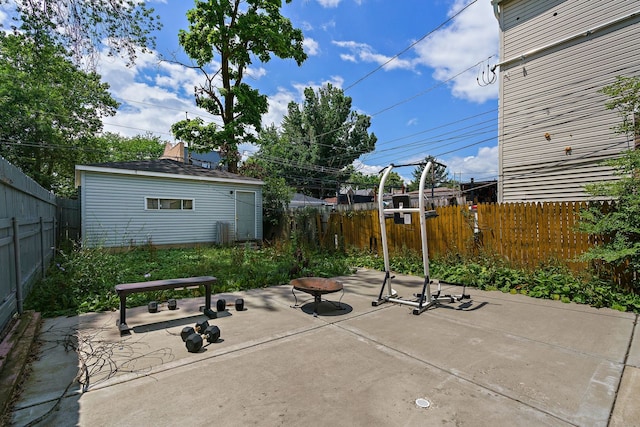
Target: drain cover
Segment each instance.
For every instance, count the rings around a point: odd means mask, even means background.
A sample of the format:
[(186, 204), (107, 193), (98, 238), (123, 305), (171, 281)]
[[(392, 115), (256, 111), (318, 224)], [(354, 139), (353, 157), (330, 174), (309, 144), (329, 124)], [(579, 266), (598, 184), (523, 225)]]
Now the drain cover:
[(419, 398), (415, 400), (417, 406), (421, 408), (429, 408), (430, 406), (430, 402), (427, 400), (423, 398)]

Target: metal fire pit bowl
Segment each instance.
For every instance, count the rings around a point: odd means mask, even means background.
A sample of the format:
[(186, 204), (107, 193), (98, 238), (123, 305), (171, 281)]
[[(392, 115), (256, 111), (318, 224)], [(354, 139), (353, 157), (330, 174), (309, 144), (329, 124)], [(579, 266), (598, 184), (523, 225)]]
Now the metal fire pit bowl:
[(296, 301), (295, 306), (292, 307), (299, 307), (296, 295), (294, 291), (297, 290), (312, 295), (314, 298), (314, 316), (317, 316), (317, 306), (322, 300), (322, 295), (342, 291), (342, 296), (341, 296), (337, 306), (333, 302), (329, 301), (338, 309), (342, 309), (340, 302), (344, 293), (343, 283), (332, 279), (316, 277), (305, 277), (291, 280), (289, 285), (292, 285), (292, 292)]

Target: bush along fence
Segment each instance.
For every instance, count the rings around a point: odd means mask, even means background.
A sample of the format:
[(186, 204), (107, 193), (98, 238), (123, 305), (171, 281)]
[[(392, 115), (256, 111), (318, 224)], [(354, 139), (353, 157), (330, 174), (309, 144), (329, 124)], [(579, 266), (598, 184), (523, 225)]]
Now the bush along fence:
[[(53, 258), (60, 231), (60, 218), (68, 216), (67, 212), (73, 212), (73, 206), (78, 201), (70, 201), (61, 211), (60, 204), (61, 200), (38, 184), (0, 156), (0, 331), (6, 327), (15, 313), (22, 314), (22, 304), (34, 283), (45, 275), (47, 267)], [(77, 230), (80, 226), (70, 224), (78, 219), (64, 220), (72, 230)]]
[[(482, 252), (497, 255), (515, 266), (532, 269), (551, 260), (562, 262), (575, 273), (586, 271), (591, 265), (577, 259), (593, 245), (599, 243), (596, 239), (576, 230), (580, 211), (588, 206), (588, 202), (546, 202), (540, 203), (480, 204), (475, 208), (468, 206), (448, 206), (435, 208), (438, 216), (426, 219), (428, 247), (430, 258), (455, 254), (472, 256)], [(289, 217), (289, 231), (310, 242), (318, 242), (323, 248), (347, 250), (351, 249), (366, 250), (381, 254), (380, 229), (377, 210), (362, 211), (308, 213)], [(405, 250), (421, 251), (420, 225), (417, 213), (412, 213), (411, 224), (405, 225), (395, 224), (392, 216), (386, 219), (388, 244), (390, 253), (400, 253)]]

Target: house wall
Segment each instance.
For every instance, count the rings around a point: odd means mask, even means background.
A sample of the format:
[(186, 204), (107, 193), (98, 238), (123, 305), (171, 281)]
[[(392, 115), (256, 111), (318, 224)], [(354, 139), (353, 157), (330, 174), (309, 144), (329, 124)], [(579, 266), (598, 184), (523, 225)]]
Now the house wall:
[(636, 46), (640, 36), (640, 14), (630, 15), (640, 11), (639, 0), (512, 0), (500, 2), (501, 61), (509, 61), (500, 65), (500, 104), (499, 123), (500, 179), (498, 199), (502, 202), (525, 201), (578, 201), (590, 198), (584, 191), (585, 184), (614, 178), (612, 169), (599, 165), (602, 160), (618, 156), (620, 152), (633, 146), (632, 139), (614, 133), (611, 128), (622, 120), (616, 111), (605, 110), (606, 96), (597, 92), (603, 87), (612, 84), (618, 75), (631, 76), (640, 74), (640, 49)]
[[(230, 233), (235, 234), (235, 192), (240, 191), (256, 191), (256, 239), (262, 239), (262, 187), (244, 184), (220, 183), (210, 181), (119, 175), (82, 171), (81, 178), (82, 217), (83, 221), (82, 234), (84, 246), (94, 246), (115, 247), (146, 244), (151, 241), (154, 245), (190, 244), (197, 243), (213, 243), (218, 241), (218, 221), (228, 222), (230, 226)], [(188, 199), (194, 199), (194, 210), (145, 210), (145, 197)]]

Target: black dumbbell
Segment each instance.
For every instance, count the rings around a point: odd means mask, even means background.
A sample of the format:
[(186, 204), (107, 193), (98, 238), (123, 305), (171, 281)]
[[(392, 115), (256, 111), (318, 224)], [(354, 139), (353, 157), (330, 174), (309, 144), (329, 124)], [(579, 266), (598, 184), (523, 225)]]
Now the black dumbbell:
[(148, 309), (149, 313), (156, 313), (158, 310), (158, 304), (156, 301), (152, 301), (148, 303)]
[(188, 337), (193, 334), (195, 333), (195, 329), (193, 327), (187, 326), (188, 327), (184, 327), (181, 332), (181, 337), (183, 342), (186, 342)]
[(197, 333), (191, 333), (187, 338), (185, 342), (188, 352), (195, 353), (199, 351), (202, 347), (203, 343), (203, 339), (201, 335)]
[[(244, 309), (244, 300), (241, 298), (235, 300), (235, 307), (236, 311), (243, 311)], [(226, 308), (226, 301), (225, 299), (221, 299), (216, 302), (217, 311), (224, 311)]]
[(203, 335), (207, 341), (207, 342), (212, 343), (217, 342), (220, 337), (220, 330), (218, 326), (212, 325), (206, 328)]
[(209, 327), (208, 321), (206, 320), (196, 323), (195, 328), (195, 332), (199, 334), (203, 334), (207, 327)]
[(168, 309), (171, 310), (176, 310), (177, 308), (177, 303), (176, 299), (169, 299), (167, 302)]

